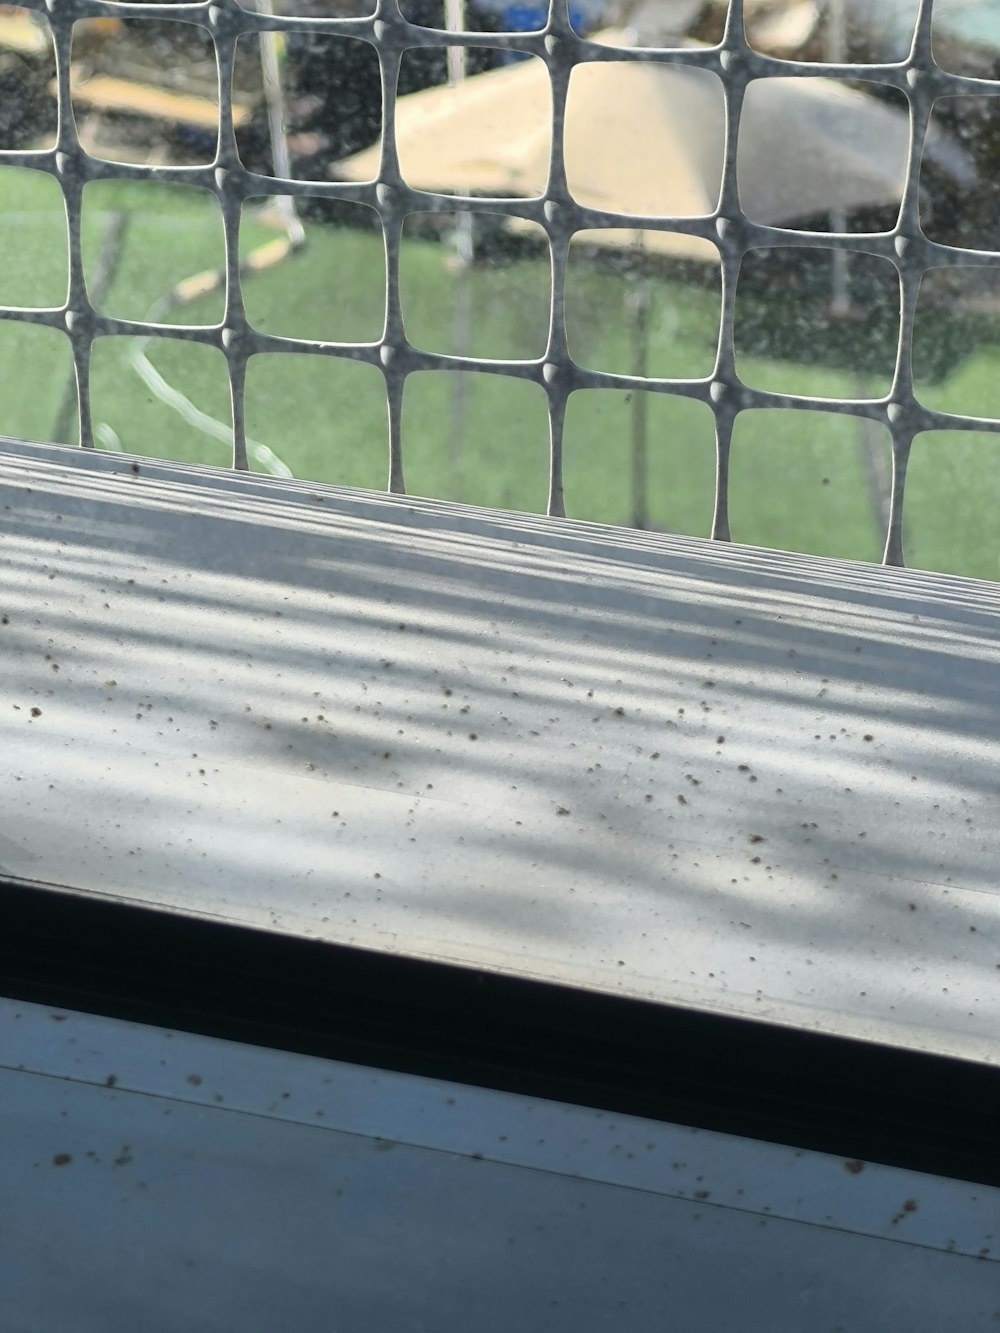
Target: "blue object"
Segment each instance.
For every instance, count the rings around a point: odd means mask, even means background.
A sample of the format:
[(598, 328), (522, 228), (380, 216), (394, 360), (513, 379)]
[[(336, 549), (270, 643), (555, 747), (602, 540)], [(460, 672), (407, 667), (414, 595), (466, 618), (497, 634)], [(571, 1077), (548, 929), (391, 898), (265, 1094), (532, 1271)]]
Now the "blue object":
[[(548, 5), (544, 3), (524, 4), (515, 3), (504, 6), (500, 12), (504, 31), (511, 32), (524, 32), (537, 31), (545, 26), (548, 13)], [(575, 30), (582, 31), (587, 25), (587, 14), (583, 9), (570, 5), (570, 20)], [(528, 58), (524, 53), (512, 51), (504, 53), (504, 63), (512, 63)]]
[[(548, 5), (543, 3), (525, 4), (516, 3), (503, 6), (501, 12), (505, 32), (516, 32), (537, 31), (545, 26), (548, 13)], [(575, 29), (580, 30), (586, 26), (587, 14), (582, 7), (570, 5), (570, 20)]]
[(537, 4), (513, 4), (506, 7), (503, 13), (504, 30), (509, 31), (531, 31), (540, 29), (545, 25), (548, 9), (547, 5)]

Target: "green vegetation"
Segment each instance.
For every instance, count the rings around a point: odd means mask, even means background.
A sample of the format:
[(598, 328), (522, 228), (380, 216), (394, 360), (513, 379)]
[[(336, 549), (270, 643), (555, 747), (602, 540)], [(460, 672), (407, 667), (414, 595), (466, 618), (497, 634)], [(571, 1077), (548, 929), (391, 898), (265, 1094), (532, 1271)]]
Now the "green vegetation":
[[(735, 426), (731, 470), (731, 523), (735, 541), (868, 560), (879, 559), (882, 541), (880, 510), (889, 469), (888, 432), (833, 413), (759, 410), (742, 413)], [(540, 386), (505, 375), (425, 371), (410, 376), (403, 406), (404, 469), (411, 493), (541, 513), (549, 484), (546, 402)], [(622, 524), (630, 521), (630, 429), (635, 411), (646, 410), (649, 442), (647, 502), (651, 527), (707, 536), (711, 519), (715, 468), (712, 413), (702, 404), (670, 395), (586, 389), (569, 399), (564, 450), (567, 511), (575, 518)], [(247, 387), (247, 432), (299, 477), (379, 489), (387, 474), (386, 409), (379, 370), (347, 359), (299, 354), (258, 356), (250, 362)], [(174, 283), (223, 263), (222, 227), (214, 200), (188, 187), (102, 181), (86, 187), (83, 241), (87, 280), (101, 310), (125, 318), (148, 319)], [(409, 338), (424, 350), (500, 358), (536, 358), (546, 343), (548, 262), (530, 251), (457, 274), (443, 262), (449, 250), (415, 228), (405, 243), (401, 268), (402, 307)], [(385, 270), (380, 235), (371, 228), (312, 224), (304, 251), (246, 280), (247, 315), (254, 327), (277, 334), (341, 341), (378, 339), (383, 317)], [(750, 385), (832, 398), (884, 393), (892, 372), (893, 344), (849, 327), (831, 335), (814, 289), (742, 298), (736, 323), (739, 372)], [(1000, 560), (982, 541), (1000, 497), (999, 437), (984, 433), (948, 433), (916, 441), (907, 490), (907, 551), (912, 564), (998, 578)], [(95, 343), (92, 368), (93, 417), (103, 447), (221, 467), (229, 464), (229, 448), (160, 397), (137, 372), (133, 356), (145, 340), (114, 338)], [(43, 306), (61, 303), (67, 284), (66, 231), (58, 185), (44, 174), (6, 167), (0, 173), (0, 245), (19, 260), (0, 272), (0, 303)], [(0, 428), (8, 435), (55, 439), (71, 376), (68, 340), (58, 331), (0, 320)], [(643, 278), (649, 298), (646, 373), (669, 376), (706, 375), (712, 367), (719, 309), (718, 274), (706, 271)], [(635, 276), (582, 252), (572, 258), (567, 289), (567, 323), (573, 356), (587, 368), (627, 372), (634, 364)], [(983, 341), (940, 358), (941, 331), (918, 324), (917, 368), (921, 397), (931, 406), (995, 416), (1000, 408), (1000, 347)], [(227, 369), (221, 352), (189, 341), (146, 340), (144, 354), (164, 382), (224, 428), (230, 415)], [(211, 325), (223, 314), (218, 289), (156, 318)], [(111, 216), (126, 214), (121, 251), (110, 275), (101, 255)], [(241, 237), (246, 253), (276, 237), (248, 204)], [(881, 297), (886, 329), (894, 326), (892, 282)], [(274, 468), (264, 451), (253, 465)]]

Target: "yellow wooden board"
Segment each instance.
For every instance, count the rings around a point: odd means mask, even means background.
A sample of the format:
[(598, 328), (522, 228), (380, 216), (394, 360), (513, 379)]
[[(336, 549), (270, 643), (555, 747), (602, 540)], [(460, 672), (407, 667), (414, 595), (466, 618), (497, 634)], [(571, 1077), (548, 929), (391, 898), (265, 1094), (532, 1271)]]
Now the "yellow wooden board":
[[(218, 106), (215, 101), (199, 96), (166, 91), (153, 86), (106, 75), (94, 75), (86, 79), (73, 70), (71, 76), (71, 92), (74, 100), (100, 111), (115, 111), (214, 131), (218, 125)], [(251, 115), (250, 107), (233, 103), (233, 119), (237, 127), (247, 124)]]
[(51, 46), (51, 39), (46, 29), (33, 22), (26, 13), (0, 12), (0, 47), (28, 54), (42, 53)]

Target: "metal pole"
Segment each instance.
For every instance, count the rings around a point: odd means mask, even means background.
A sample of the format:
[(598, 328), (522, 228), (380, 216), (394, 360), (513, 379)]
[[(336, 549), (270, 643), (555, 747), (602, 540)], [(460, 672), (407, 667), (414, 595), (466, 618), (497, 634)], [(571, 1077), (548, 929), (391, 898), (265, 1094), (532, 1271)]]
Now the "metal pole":
[[(449, 45), (447, 51), (448, 84), (454, 86), (459, 83), (466, 77), (467, 70), (466, 47)], [(465, 27), (464, 0), (445, 0), (445, 13), (447, 30), (452, 33), (463, 32)]]
[[(881, 433), (867, 417), (858, 419), (863, 472), (866, 480), (875, 526), (882, 533), (889, 531), (890, 487), (882, 452), (883, 443)], [(847, 33), (845, 0), (828, 0), (827, 13), (826, 56), (830, 63), (843, 64), (847, 58)], [(850, 312), (849, 277), (849, 257), (846, 250), (839, 248), (833, 252), (830, 318), (845, 318)], [(871, 391), (863, 369), (855, 372), (853, 388), (857, 398), (867, 398)], [(830, 214), (831, 231), (844, 233), (848, 221), (843, 209)]]
[[(453, 237), (454, 254), (452, 266), (456, 281), (453, 310), (453, 344), (456, 354), (466, 356), (471, 335), (472, 315), (472, 293), (469, 272), (474, 250), (471, 213), (458, 213)], [(454, 498), (464, 500), (464, 438), (466, 426), (467, 383), (464, 371), (453, 371), (455, 378), (450, 407), (450, 433)], [(459, 88), (467, 76), (467, 47), (448, 45), (447, 50), (448, 86)], [(465, 0), (445, 0), (446, 25), (449, 32), (462, 32), (465, 27)]]
[[(826, 56), (829, 63), (843, 64), (847, 56), (847, 32), (844, 0), (828, 0), (826, 19)], [(850, 311), (848, 257), (846, 250), (838, 248), (833, 251), (831, 300), (830, 313), (833, 318), (844, 318)], [(846, 232), (847, 220), (843, 210), (833, 210), (830, 215), (830, 227), (834, 233)]]
[[(649, 520), (648, 505), (648, 394), (637, 387), (631, 393), (630, 438), (631, 526), (637, 529), (647, 529)], [(626, 298), (631, 337), (632, 374), (646, 378), (648, 371), (648, 344), (650, 293), (646, 275), (640, 272)], [(640, 238), (637, 244), (637, 258), (641, 264), (642, 247)]]
[[(261, 32), (260, 53), (262, 80), (272, 153), (272, 160), (276, 176), (288, 179), (291, 175), (291, 170), (284, 115), (284, 98), (280, 71), (279, 34), (272, 29)], [(279, 194), (273, 197), (273, 203), (277, 208), (292, 244), (298, 246), (304, 241), (304, 230), (297, 213), (294, 197), (286, 194)], [(274, 15), (272, 0), (258, 0), (258, 12), (269, 17)]]
[[(472, 227), (472, 216), (466, 212), (458, 215), (455, 236), (456, 258), (460, 264), (470, 264), (473, 258)], [(450, 87), (459, 87), (467, 77), (467, 47), (448, 45), (447, 50), (447, 61), (448, 83)], [(446, 25), (449, 32), (462, 32), (465, 28), (465, 0), (445, 0)]]

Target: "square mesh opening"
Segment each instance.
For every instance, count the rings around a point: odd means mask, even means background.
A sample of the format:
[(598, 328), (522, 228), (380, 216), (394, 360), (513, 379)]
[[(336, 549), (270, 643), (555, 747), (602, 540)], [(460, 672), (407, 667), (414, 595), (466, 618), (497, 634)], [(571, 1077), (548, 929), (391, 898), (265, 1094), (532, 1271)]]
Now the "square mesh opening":
[(908, 463), (904, 509), (904, 545), (907, 563), (915, 567), (1000, 581), (1000, 551), (995, 540), (996, 515), (1000, 506), (1000, 435), (985, 432), (940, 430), (922, 433), (914, 440)]
[(971, 269), (943, 267), (930, 270), (921, 281), (913, 330), (913, 368), (915, 397), (924, 407), (941, 412), (1000, 420), (1000, 266)]
[[(0, 387), (4, 408), (1, 434), (47, 442), (77, 444), (76, 413), (77, 397), (71, 346), (66, 335), (57, 330), (23, 322), (0, 320)], [(24, 375), (20, 369), (26, 365), (31, 365), (31, 375)]]
[(931, 23), (931, 43), (933, 60), (944, 70), (957, 75), (982, 79), (997, 78), (997, 49), (1000, 42), (1000, 22), (996, 8), (987, 0), (935, 0)]
[(36, 307), (56, 307), (65, 303), (68, 286), (68, 236), (63, 195), (57, 181), (43, 173), (11, 166), (0, 166), (0, 253), (18, 260), (0, 263), (0, 302), (13, 306)]
[(120, 336), (97, 339), (93, 347), (91, 366), (91, 393), (96, 441), (103, 448), (187, 463), (200, 463), (224, 467), (232, 463), (232, 416), (226, 360), (220, 350), (180, 338), (141, 338)]
[[(104, 180), (90, 182), (84, 189), (82, 222), (84, 270), (90, 301), (100, 313), (136, 321), (171, 319), (186, 323), (216, 324), (222, 319), (225, 297), (215, 276), (224, 265), (225, 253), (222, 217), (217, 199), (211, 192), (188, 185), (162, 184), (152, 180)], [(171, 309), (163, 298), (177, 289), (202, 296)]]
[(890, 476), (889, 432), (877, 423), (851, 416), (789, 410), (756, 410), (741, 413), (734, 425), (730, 466), (729, 510), (733, 540), (749, 544), (875, 562), (881, 557), (887, 520)]
[(572, 394), (566, 409), (565, 472), (568, 510), (581, 519), (705, 537), (711, 532), (716, 462), (714, 419), (705, 404), (669, 394), (644, 391), (585, 390)]
[[(774, 5), (768, 0), (747, 0), (744, 13), (747, 41), (751, 48), (763, 54), (802, 63), (841, 62), (904, 61), (912, 44), (920, 0), (888, 0), (884, 3), (858, 4), (850, 0), (821, 4), (808, 0), (797, 0), (787, 5)], [(717, 15), (726, 8), (725, 0), (720, 4), (713, 1), (709, 6)]]
[(778, 248), (750, 252), (743, 264), (736, 298), (734, 332), (737, 371), (744, 383), (761, 390), (837, 399), (882, 397), (891, 388), (899, 338), (899, 287), (896, 269), (888, 260), (842, 250), (802, 248), (793, 250)]
[(879, 231), (893, 226), (906, 178), (910, 129), (905, 96), (886, 85), (870, 85), (864, 92), (837, 81), (810, 77), (788, 78), (774, 77), (752, 81), (747, 89), (740, 121), (737, 178), (741, 205), (748, 218), (756, 223), (807, 230)]
[[(447, 0), (399, 0), (399, 8), (404, 19), (412, 24), (441, 31), (449, 30)], [(479, 3), (475, 0), (468, 0), (463, 6), (463, 22), (461, 30), (466, 32), (487, 31), (497, 31), (506, 26), (503, 14), (496, 12), (498, 7), (487, 3)], [(518, 9), (538, 9), (538, 6), (515, 6), (513, 10), (514, 22), (518, 20)], [(544, 16), (539, 26), (544, 26)], [(547, 6), (540, 7), (547, 12)], [(511, 9), (506, 12), (511, 16)]]
[(53, 35), (48, 21), (41, 12), (19, 6), (4, 6), (0, 13), (0, 150), (36, 151), (50, 149), (56, 144), (57, 104), (53, 95), (56, 70)]
[[(263, 354), (252, 357), (247, 368), (246, 403), (249, 464), (254, 470), (281, 475), (280, 464), (297, 476), (332, 484), (383, 489), (387, 478), (387, 421), (384, 379), (378, 368), (345, 358), (298, 354)], [(295, 403), (295, 430), (288, 431), (288, 403)]]
[(483, 213), (410, 214), (404, 226), (400, 268), (400, 300), (408, 340), (424, 351), (513, 361), (542, 357), (547, 341), (551, 278), (547, 237), (541, 225), (524, 222), (513, 232), (502, 215)]
[(308, 212), (303, 225), (303, 246), (290, 254), (283, 232), (283, 216), (278, 205), (253, 199), (245, 206), (241, 242), (241, 260), (247, 273), (243, 288), (247, 319), (255, 330), (278, 337), (348, 343), (378, 341), (384, 328), (386, 281), (384, 242), (377, 212), (363, 205), (340, 203), (335, 221), (321, 221)]
[[(721, 317), (721, 294), (717, 249), (700, 238), (671, 232), (606, 229), (576, 232), (570, 249), (566, 285), (566, 322), (570, 354), (578, 365), (599, 371), (664, 378), (698, 378), (710, 375), (714, 364)], [(717, 263), (700, 259), (702, 253), (714, 258)]]
[(579, 205), (609, 213), (661, 217), (690, 217), (711, 214), (719, 201), (724, 157), (725, 105), (722, 81), (712, 72), (687, 66), (601, 60), (576, 66), (571, 75), (566, 112), (565, 160), (569, 192)]
[(932, 156), (925, 154), (921, 166), (921, 223), (929, 239), (944, 245), (987, 251), (1000, 250), (1000, 188), (996, 174), (997, 151), (1000, 146), (1000, 97), (992, 96), (938, 98), (934, 104), (929, 131), (940, 143), (955, 144), (956, 170), (945, 172)]
[(431, 370), (410, 375), (405, 384), (402, 425), (408, 438), (406, 485), (410, 493), (510, 510), (538, 513), (545, 512), (548, 481), (548, 429), (545, 397), (539, 386), (504, 375)]
[(213, 40), (205, 28), (189, 22), (131, 17), (110, 21), (115, 27), (95, 31), (84, 22), (74, 24), (70, 81), (73, 113), (81, 146), (91, 156), (108, 161), (162, 165), (207, 164), (215, 157), (219, 123), (219, 84)]
[[(398, 103), (395, 138), (402, 180), (413, 189), (467, 196), (511, 197), (541, 195), (546, 187), (551, 149), (551, 83), (545, 64), (535, 56), (493, 72), (490, 78), (471, 77), (452, 87), (445, 86), (447, 77), (443, 49), (405, 51), (400, 68), (400, 87), (415, 90), (412, 99)], [(469, 69), (487, 69), (496, 64), (493, 52), (469, 50)]]
[[(280, 93), (279, 101), (292, 180), (326, 180), (335, 164), (370, 147), (379, 137), (382, 120), (382, 93), (378, 53), (370, 42), (328, 30), (292, 30), (275, 39), (273, 57), (278, 70)], [(241, 160), (248, 169), (270, 176), (279, 175), (263, 91), (266, 39), (255, 34), (240, 36), (237, 45), (237, 66), (246, 88), (249, 114), (242, 123), (238, 141)]]

